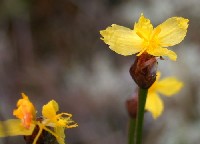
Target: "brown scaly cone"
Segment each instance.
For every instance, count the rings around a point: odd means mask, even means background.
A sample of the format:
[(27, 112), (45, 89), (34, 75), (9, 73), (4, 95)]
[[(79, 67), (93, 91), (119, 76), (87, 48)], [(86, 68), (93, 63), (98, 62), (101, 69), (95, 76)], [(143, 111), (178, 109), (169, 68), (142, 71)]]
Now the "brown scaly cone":
[(144, 53), (137, 57), (134, 63), (131, 67), (129, 72), (133, 79), (140, 88), (146, 89), (150, 88), (153, 83), (155, 82), (156, 78), (157, 65), (157, 61), (155, 57), (156, 56), (149, 55), (148, 53)]

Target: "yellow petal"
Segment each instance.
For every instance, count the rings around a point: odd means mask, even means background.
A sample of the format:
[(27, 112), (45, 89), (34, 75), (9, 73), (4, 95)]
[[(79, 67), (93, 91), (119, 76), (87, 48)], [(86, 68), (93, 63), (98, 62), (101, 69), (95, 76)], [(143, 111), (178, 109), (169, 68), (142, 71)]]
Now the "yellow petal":
[(157, 87), (157, 91), (164, 95), (169, 96), (173, 95), (174, 94), (178, 93), (183, 86), (183, 83), (175, 78), (176, 77), (167, 77), (169, 78), (162, 79), (162, 80), (158, 82)]
[(17, 118), (21, 119), (22, 123), (24, 127), (29, 128), (29, 127), (31, 124), (33, 119), (35, 119), (35, 115), (36, 113), (34, 105), (31, 103), (28, 97), (29, 96), (26, 96), (23, 92), (22, 95), (23, 98), (18, 100), (17, 105), (18, 108), (13, 111), (13, 116), (14, 114)]
[(134, 28), (134, 30), (136, 33), (137, 34), (142, 38), (146, 40), (147, 40), (149, 39), (151, 34), (152, 34), (153, 30), (153, 26), (150, 21), (149, 19), (145, 18), (143, 14), (141, 14), (141, 18), (140, 16), (138, 23), (135, 23)]
[(160, 47), (153, 49), (147, 49), (147, 53), (148, 53), (154, 56), (166, 56), (170, 58), (171, 60), (176, 61), (177, 57), (176, 53), (172, 51), (167, 49), (168, 48), (160, 48), (162, 47), (158, 48)]
[(161, 114), (162, 113), (164, 108), (163, 103), (162, 101), (156, 93), (148, 93), (146, 102), (145, 109), (151, 112), (154, 119), (158, 118)]
[(19, 119), (10, 119), (6, 121), (1, 121), (0, 124), (0, 137), (12, 136), (23, 135), (31, 135), (34, 129), (35, 125), (33, 124), (30, 125), (29, 129), (28, 129), (23, 126), (22, 127), (21, 120)]
[(158, 81), (159, 80), (161, 76), (161, 72), (159, 71), (157, 71), (156, 76), (156, 81)]
[(56, 127), (55, 126), (54, 131), (58, 137), (57, 140), (59, 144), (65, 144), (65, 140), (64, 142), (65, 138), (65, 133), (64, 132), (65, 128), (63, 127)]
[(59, 109), (59, 107), (56, 101), (52, 100), (49, 102), (45, 105), (44, 105), (42, 110), (42, 114), (45, 118), (52, 119), (56, 116), (56, 113)]
[(161, 76), (161, 73), (158, 71), (156, 74), (156, 80), (148, 90), (149, 93), (155, 93), (157, 90), (157, 83), (158, 83)]
[(181, 17), (174, 17), (167, 19), (167, 20), (158, 26), (161, 30), (162, 31), (158, 34), (158, 38), (160, 41), (161, 47), (166, 47), (175, 45), (181, 42), (184, 38), (186, 36), (188, 25), (189, 20)]
[(100, 33), (101, 34), (103, 38), (101, 38), (105, 43), (109, 45), (109, 48), (117, 53), (125, 56), (134, 54), (138, 52), (142, 49), (141, 46), (142, 40), (139, 36), (135, 34), (133, 30), (131, 30), (128, 28), (114, 24), (110, 27), (109, 27), (105, 30), (101, 30)]

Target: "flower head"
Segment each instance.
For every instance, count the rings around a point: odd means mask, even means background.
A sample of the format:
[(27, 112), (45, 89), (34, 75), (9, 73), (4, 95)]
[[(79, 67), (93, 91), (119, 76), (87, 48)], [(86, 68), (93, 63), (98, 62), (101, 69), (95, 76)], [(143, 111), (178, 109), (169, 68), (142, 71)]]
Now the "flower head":
[(163, 111), (164, 107), (163, 103), (158, 94), (159, 93), (164, 95), (168, 97), (169, 97), (179, 92), (183, 85), (183, 83), (175, 78), (176, 77), (168, 77), (161, 80), (159, 80), (161, 75), (160, 72), (157, 72), (157, 75), (156, 80), (153, 85), (149, 88), (146, 102), (145, 109), (151, 112), (154, 118), (156, 118), (160, 116)]
[(22, 99), (19, 99), (17, 103), (17, 109), (13, 111), (13, 115), (14, 115), (19, 119), (11, 119), (4, 121), (0, 121), (0, 137), (23, 135), (31, 142), (28, 143), (36, 144), (38, 140), (43, 140), (44, 136), (46, 135), (42, 135), (44, 130), (56, 138), (58, 143), (61, 144), (65, 144), (64, 140), (65, 138), (65, 134), (64, 132), (65, 128), (71, 128), (79, 126), (72, 120), (71, 119), (72, 115), (68, 113), (64, 113), (56, 114), (59, 109), (57, 102), (53, 100), (43, 106), (43, 110), (42, 111), (43, 117), (37, 118), (35, 117), (36, 113), (34, 106), (30, 101), (28, 97), (23, 92), (22, 95)]
[(22, 98), (18, 100), (17, 105), (17, 110), (16, 108), (13, 112), (13, 115), (17, 117), (19, 119), (11, 119), (4, 121), (0, 121), (0, 137), (10, 136), (23, 135), (31, 135), (35, 127), (35, 122), (34, 124), (35, 119), (36, 111), (34, 106), (29, 99), (23, 92), (22, 94)]
[(18, 107), (17, 109), (13, 111), (13, 116), (14, 114), (17, 118), (21, 119), (22, 123), (23, 126), (28, 129), (30, 126), (33, 120), (34, 118), (35, 120), (35, 116), (36, 112), (35, 109), (33, 105), (30, 101), (28, 97), (23, 93), (22, 94), (22, 99), (19, 99), (17, 103), (17, 107)]
[(64, 113), (56, 114), (59, 109), (59, 107), (56, 101), (52, 100), (51, 101), (47, 103), (47, 104), (43, 106), (42, 113), (43, 116), (45, 120), (44, 119), (43, 123), (47, 123), (45, 124), (53, 127), (64, 127), (68, 128), (75, 127), (78, 125), (71, 120), (72, 115), (68, 113)]
[(71, 119), (72, 115), (68, 113), (64, 113), (56, 114), (59, 109), (59, 107), (56, 101), (52, 100), (51, 101), (47, 103), (47, 104), (43, 106), (42, 113), (44, 120), (42, 122), (43, 125), (52, 127), (54, 128), (54, 132), (55, 134), (51, 133), (58, 139), (56, 140), (60, 143), (58, 144), (64, 144), (64, 140), (65, 136), (64, 131), (65, 128), (71, 128), (79, 126), (72, 120)]
[(138, 56), (142, 54), (144, 52), (146, 52), (151, 55), (156, 56), (167, 56), (172, 60), (176, 60), (177, 56), (173, 51), (167, 49), (167, 47), (175, 45), (179, 43), (183, 40), (186, 35), (188, 26), (188, 19), (185, 19), (181, 17), (173, 17), (166, 20), (166, 21), (154, 28), (149, 19), (145, 18), (143, 14), (142, 13), (137, 23), (135, 23), (134, 28), (133, 30), (130, 29), (125, 27), (114, 24), (113, 24), (105, 30), (101, 30), (100, 33), (102, 36), (101, 40), (102, 39), (105, 43), (109, 45), (109, 48), (117, 53), (125, 56), (134, 54), (138, 53)]

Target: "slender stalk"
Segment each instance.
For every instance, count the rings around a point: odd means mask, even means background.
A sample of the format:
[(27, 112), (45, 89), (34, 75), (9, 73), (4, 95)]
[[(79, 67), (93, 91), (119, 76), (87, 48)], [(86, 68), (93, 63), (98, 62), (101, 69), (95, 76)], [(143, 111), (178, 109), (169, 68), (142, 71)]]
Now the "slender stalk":
[(140, 88), (139, 90), (138, 103), (137, 115), (136, 124), (136, 129), (134, 130), (136, 130), (135, 134), (136, 132), (135, 144), (142, 144), (142, 131), (143, 127), (144, 111), (146, 102), (147, 92), (148, 94), (148, 89), (144, 89)]
[(129, 136), (128, 134), (129, 139), (128, 140), (128, 144), (134, 144), (135, 132), (136, 119), (134, 118), (130, 118), (129, 131)]

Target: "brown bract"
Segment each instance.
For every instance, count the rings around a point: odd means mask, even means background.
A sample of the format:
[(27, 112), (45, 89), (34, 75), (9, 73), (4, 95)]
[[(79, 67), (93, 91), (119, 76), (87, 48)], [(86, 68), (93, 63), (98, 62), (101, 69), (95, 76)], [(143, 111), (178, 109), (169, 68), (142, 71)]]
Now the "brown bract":
[(155, 56), (150, 55), (147, 53), (143, 53), (143, 54), (137, 57), (134, 63), (131, 67), (129, 72), (133, 79), (140, 88), (146, 89), (150, 88), (153, 83), (155, 82), (156, 78), (157, 65), (157, 61), (155, 57)]

